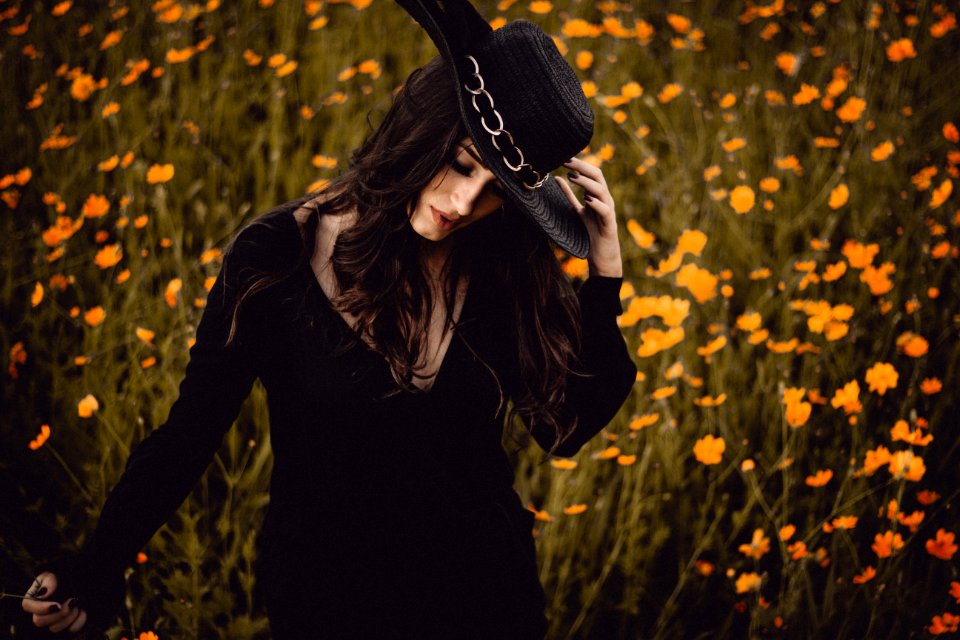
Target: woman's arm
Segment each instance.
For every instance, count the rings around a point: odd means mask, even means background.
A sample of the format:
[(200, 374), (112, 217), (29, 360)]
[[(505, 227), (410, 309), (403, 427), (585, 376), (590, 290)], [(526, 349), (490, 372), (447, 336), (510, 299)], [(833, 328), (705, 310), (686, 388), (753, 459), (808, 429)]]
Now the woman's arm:
[(79, 608), (87, 612), (90, 627), (108, 626), (121, 609), (124, 590), (123, 571), (137, 553), (180, 506), (211, 462), (249, 393), (257, 375), (243, 326), (244, 316), (238, 322), (238, 334), (231, 346), (224, 346), (230, 323), (230, 313), (247, 267), (261, 268), (258, 256), (267, 250), (265, 234), (257, 227), (249, 227), (242, 232), (224, 259), (223, 265), (209, 293), (179, 392), (166, 421), (138, 444), (130, 454), (123, 474), (106, 499), (94, 533), (80, 553), (37, 567), (36, 576), (48, 571), (56, 575), (56, 591), (45, 596), (62, 602), (76, 595)]

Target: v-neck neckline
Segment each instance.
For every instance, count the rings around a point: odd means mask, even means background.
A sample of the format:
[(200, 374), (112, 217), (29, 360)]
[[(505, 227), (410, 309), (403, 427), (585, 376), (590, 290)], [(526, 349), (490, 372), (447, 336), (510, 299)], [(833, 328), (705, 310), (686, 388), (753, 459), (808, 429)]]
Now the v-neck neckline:
[[(324, 308), (334, 316), (342, 329), (358, 340), (364, 352), (370, 356), (375, 357), (381, 367), (385, 367), (390, 373), (390, 366), (386, 359), (363, 339), (359, 337), (356, 331), (335, 308), (324, 290), (309, 260), (303, 267), (305, 277), (310, 281), (310, 287), (323, 303)], [(438, 367), (431, 379), (429, 387), (420, 389), (417, 395), (427, 396), (431, 395), (441, 381), (441, 377), (446, 369), (456, 343), (460, 342), (460, 334), (458, 327), (464, 319), (469, 307), (472, 298), (473, 286), (472, 278), (468, 277), (465, 293), (459, 316), (450, 330), (452, 335)], [(293, 213), (300, 207), (296, 207), (289, 212), (290, 218), (299, 232), (300, 225)], [(406, 389), (402, 389), (403, 393), (414, 394)]]

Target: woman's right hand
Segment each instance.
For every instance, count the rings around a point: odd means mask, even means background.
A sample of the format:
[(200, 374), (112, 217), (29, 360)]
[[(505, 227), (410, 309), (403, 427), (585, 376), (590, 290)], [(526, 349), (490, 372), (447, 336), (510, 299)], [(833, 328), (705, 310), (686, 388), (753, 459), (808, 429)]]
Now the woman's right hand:
[(51, 633), (58, 633), (66, 629), (73, 633), (79, 632), (87, 622), (87, 613), (82, 609), (78, 607), (75, 598), (70, 598), (67, 602), (61, 603), (54, 600), (48, 600), (55, 594), (57, 587), (57, 579), (55, 574), (48, 571), (39, 574), (26, 593), (22, 603), (22, 607), (24, 611), (31, 614), (34, 625), (38, 627), (48, 627)]

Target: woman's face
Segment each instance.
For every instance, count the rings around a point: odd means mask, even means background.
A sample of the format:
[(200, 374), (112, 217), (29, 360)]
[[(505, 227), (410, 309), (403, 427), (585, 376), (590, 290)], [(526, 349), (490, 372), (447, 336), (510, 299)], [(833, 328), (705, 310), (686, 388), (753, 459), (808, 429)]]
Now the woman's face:
[(416, 232), (425, 238), (439, 242), (457, 231), (497, 210), (507, 199), (499, 180), (482, 162), (471, 138), (466, 136), (456, 146), (453, 153), (453, 161), (438, 172), (421, 192), (417, 206), (410, 218), (411, 224)]

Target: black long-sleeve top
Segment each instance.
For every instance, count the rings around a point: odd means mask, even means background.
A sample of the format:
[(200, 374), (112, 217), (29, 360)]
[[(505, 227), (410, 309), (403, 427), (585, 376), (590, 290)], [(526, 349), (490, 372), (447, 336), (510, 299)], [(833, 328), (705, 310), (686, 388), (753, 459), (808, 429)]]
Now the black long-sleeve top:
[[(505, 405), (489, 367), (499, 373), (507, 398), (516, 393), (518, 362), (509, 319), (496, 291), (471, 281), (457, 327), (430, 391), (419, 394), (405, 391), (383, 400), (383, 391), (396, 387), (386, 360), (363, 343), (337, 356), (332, 351), (352, 329), (330, 304), (308, 264), (292, 278), (244, 301), (236, 341), (224, 347), (233, 300), (248, 279), (263, 271), (294, 263), (302, 239), (293, 213), (300, 201), (291, 201), (262, 216), (276, 228), (255, 224), (240, 232), (209, 294), (179, 393), (167, 420), (132, 451), (123, 475), (105, 502), (95, 532), (82, 553), (89, 579), (71, 576), (84, 606), (107, 612), (120, 604), (110, 586), (159, 527), (171, 517), (209, 465), (258, 377), (267, 391), (273, 459), (269, 506), (258, 540), (257, 577), (269, 594), (267, 604), (272, 626), (305, 610), (303, 620), (324, 619), (320, 628), (372, 628), (388, 618), (395, 627), (410, 614), (440, 622), (436, 609), (442, 606), (452, 621), (469, 620), (465, 599), (482, 608), (484, 621), (496, 618), (499, 604), (543, 608), (531, 532), (533, 517), (513, 489), (514, 474), (501, 444)], [(556, 454), (570, 458), (614, 417), (631, 391), (637, 371), (616, 321), (622, 310), (619, 294), (622, 278), (592, 275), (578, 289), (582, 320), (581, 362), (591, 377), (569, 377), (564, 418), (579, 416), (579, 427)], [(541, 447), (549, 450), (555, 434), (533, 430), (531, 434)], [(356, 599), (364, 600), (363, 613), (356, 613)]]

